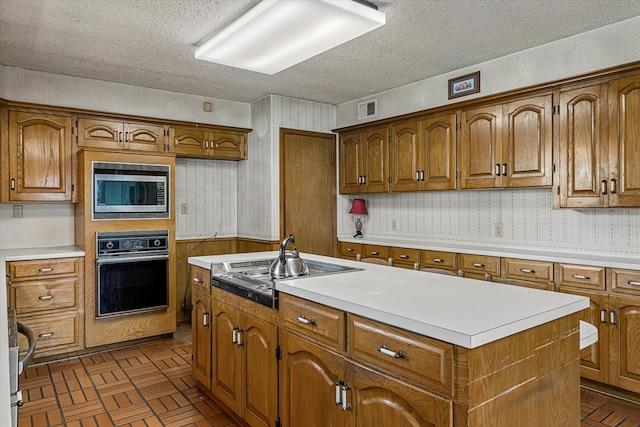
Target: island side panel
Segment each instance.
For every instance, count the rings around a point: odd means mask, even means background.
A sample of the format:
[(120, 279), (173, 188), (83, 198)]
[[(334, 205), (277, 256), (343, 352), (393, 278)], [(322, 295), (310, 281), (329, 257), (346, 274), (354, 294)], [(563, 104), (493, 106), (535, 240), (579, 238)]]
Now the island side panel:
[(543, 426), (554, 427), (579, 426), (580, 414), (579, 337), (579, 315), (576, 313), (468, 351), (460, 353), (458, 382), (454, 426), (481, 427), (485, 426), (500, 427), (536, 427)]

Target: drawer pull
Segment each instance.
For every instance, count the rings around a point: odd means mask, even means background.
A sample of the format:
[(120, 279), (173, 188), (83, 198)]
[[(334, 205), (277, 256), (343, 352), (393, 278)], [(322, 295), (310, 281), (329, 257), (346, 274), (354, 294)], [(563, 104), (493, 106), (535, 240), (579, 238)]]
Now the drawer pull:
[(195, 277), (193, 279), (194, 282), (199, 284), (203, 283), (203, 280), (199, 278)]
[(371, 254), (372, 255), (376, 256), (380, 254), (379, 253), (378, 251), (372, 251)]
[(632, 286), (640, 286), (640, 282), (636, 281), (630, 281), (632, 280), (628, 281), (628, 284)]
[(433, 262), (438, 263), (443, 263), (444, 261), (443, 259), (439, 258), (433, 258)]
[(485, 268), (485, 264), (481, 263), (473, 263), (472, 265), (477, 268)]
[(519, 270), (523, 273), (531, 274), (535, 274), (535, 270), (522, 268)]
[(54, 334), (54, 332), (51, 332), (47, 333), (43, 333), (38, 335), (39, 339), (48, 339), (53, 338)]
[(50, 273), (54, 271), (54, 268), (42, 268), (37, 270), (39, 271), (37, 272), (42, 273)]
[(203, 312), (203, 327), (208, 327), (209, 325), (209, 318), (210, 314), (207, 312)]
[(409, 259), (409, 256), (404, 254), (400, 254), (400, 258), (403, 259)]
[(54, 295), (48, 295), (44, 296), (40, 296), (37, 298), (41, 301), (49, 301), (53, 299), (54, 297)]
[(583, 280), (589, 280), (592, 278), (589, 276), (573, 274), (573, 278)]
[(348, 252), (352, 252), (355, 250), (352, 248), (346, 248), (346, 251)]
[(602, 308), (601, 311), (600, 322), (602, 323), (606, 323), (606, 316), (607, 310), (604, 308)]
[(396, 358), (404, 358), (405, 356), (405, 352), (403, 351), (395, 352), (387, 348), (386, 345), (382, 345), (378, 350), (380, 352), (386, 355)]
[(306, 319), (304, 315), (298, 316), (296, 320), (304, 324), (314, 326), (316, 325), (316, 321), (313, 319)]

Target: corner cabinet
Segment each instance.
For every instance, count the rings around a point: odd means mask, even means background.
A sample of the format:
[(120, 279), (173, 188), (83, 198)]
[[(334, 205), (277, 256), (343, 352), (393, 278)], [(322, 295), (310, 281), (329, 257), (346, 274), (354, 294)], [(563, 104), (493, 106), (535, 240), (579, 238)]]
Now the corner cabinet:
[[(3, 187), (2, 202), (26, 201), (41, 202), (72, 202), (71, 136), (72, 124), (71, 117), (67, 115), (25, 111), (8, 111), (8, 144), (2, 143)], [(5, 115), (7, 110), (2, 110)]]
[(182, 155), (190, 157), (196, 157), (220, 159), (235, 160), (247, 160), (247, 131), (219, 129), (202, 127), (179, 126), (169, 127), (169, 135), (172, 151), (178, 156)]
[(386, 125), (362, 131), (350, 132), (340, 136), (339, 154), (340, 158), (340, 194), (383, 193), (389, 191), (389, 168), (388, 129)]
[(124, 150), (131, 150), (153, 152), (159, 152), (168, 151), (169, 148), (166, 139), (167, 132), (164, 127), (165, 126), (145, 123), (124, 122), (114, 120), (86, 118), (80, 117), (77, 121), (78, 134), (77, 139), (77, 143), (78, 147), (90, 147), (103, 149)]
[(552, 186), (553, 111), (552, 94), (543, 95), (465, 110), (461, 114), (460, 160), (461, 180), (460, 186), (464, 189), (479, 188), (498, 188)]

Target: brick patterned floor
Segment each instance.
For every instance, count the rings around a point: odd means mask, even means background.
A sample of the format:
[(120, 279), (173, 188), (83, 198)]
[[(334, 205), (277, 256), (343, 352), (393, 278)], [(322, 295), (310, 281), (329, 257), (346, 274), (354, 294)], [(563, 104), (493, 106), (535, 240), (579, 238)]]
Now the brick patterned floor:
[[(19, 378), (25, 404), (19, 409), (18, 427), (110, 427), (114, 426), (133, 427), (238, 427), (231, 418), (227, 416), (220, 406), (197, 389), (191, 374), (191, 340), (189, 324), (179, 324), (173, 339), (31, 367)], [(581, 427), (640, 427), (640, 405), (585, 389), (581, 389)]]

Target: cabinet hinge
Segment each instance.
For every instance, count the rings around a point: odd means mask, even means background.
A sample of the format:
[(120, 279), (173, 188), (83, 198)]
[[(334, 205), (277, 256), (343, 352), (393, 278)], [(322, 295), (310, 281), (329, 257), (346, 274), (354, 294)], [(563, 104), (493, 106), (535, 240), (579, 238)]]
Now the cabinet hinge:
[(282, 351), (280, 346), (277, 346), (275, 350), (277, 360), (281, 360), (282, 358)]
[(335, 164), (336, 160), (336, 155), (333, 151), (331, 154), (331, 164)]
[(388, 142), (391, 143), (392, 142), (392, 138), (391, 135), (388, 135)]
[(75, 190), (75, 184), (72, 184), (71, 187), (71, 191), (74, 192)]
[(556, 170), (556, 165), (554, 162), (553, 167), (553, 171), (555, 174)]
[(557, 194), (559, 197), (560, 193), (560, 187), (558, 184), (557, 190)]
[(461, 177), (461, 173), (460, 171), (456, 171), (455, 176), (456, 179), (460, 179)]
[(390, 175), (388, 178), (388, 183), (391, 184), (392, 183), (392, 179)]
[(275, 426), (276, 427), (281, 427), (281, 422), (279, 416), (277, 419), (276, 417)]

